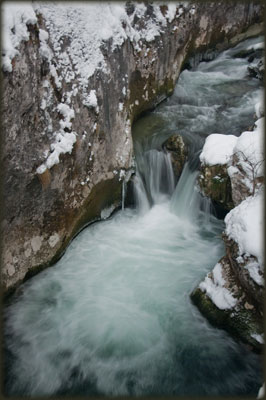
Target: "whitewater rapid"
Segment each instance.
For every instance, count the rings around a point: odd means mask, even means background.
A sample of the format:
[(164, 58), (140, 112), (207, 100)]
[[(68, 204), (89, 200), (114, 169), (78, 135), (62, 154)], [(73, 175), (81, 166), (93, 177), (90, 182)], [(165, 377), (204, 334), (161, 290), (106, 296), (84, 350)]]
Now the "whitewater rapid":
[[(191, 303), (189, 295), (225, 252), (221, 236), (224, 224), (210, 213), (210, 204), (200, 196), (196, 186), (197, 170), (197, 158), (205, 137), (214, 132), (240, 134), (252, 118), (255, 102), (261, 90), (257, 81), (246, 76), (247, 59), (232, 59), (233, 50), (228, 50), (212, 62), (200, 64), (195, 70), (185, 71), (181, 74), (173, 96), (153, 112), (137, 122), (134, 131), (137, 171), (135, 179), (135, 208), (125, 208), (113, 214), (110, 219), (90, 225), (74, 239), (61, 259), (55, 266), (44, 271), (24, 284), (20, 292), (5, 309), (5, 363), (6, 371), (5, 390), (10, 395), (131, 395), (256, 395), (262, 379), (262, 369), (260, 357), (231, 338), (226, 332), (211, 326)], [(190, 148), (190, 158), (176, 187), (168, 155), (160, 151), (160, 144), (173, 133), (181, 133)], [(246, 41), (246, 47), (260, 39)]]

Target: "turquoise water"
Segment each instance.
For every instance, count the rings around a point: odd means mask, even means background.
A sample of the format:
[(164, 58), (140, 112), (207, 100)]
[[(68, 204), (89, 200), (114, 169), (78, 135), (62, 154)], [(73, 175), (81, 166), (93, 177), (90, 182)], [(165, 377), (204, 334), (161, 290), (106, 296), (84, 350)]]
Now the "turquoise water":
[[(135, 180), (136, 207), (119, 210), (110, 219), (89, 226), (73, 240), (62, 259), (52, 268), (47, 269), (24, 284), (19, 295), (5, 309), (5, 327), (6, 371), (5, 390), (8, 395), (29, 396), (44, 395), (187, 395), (191, 396), (218, 395), (256, 395), (262, 382), (262, 359), (246, 347), (232, 339), (225, 331), (211, 327), (191, 303), (189, 295), (225, 252), (221, 237), (223, 223), (212, 215), (205, 200), (201, 198), (195, 185), (197, 174), (195, 169), (197, 156), (206, 136), (213, 132), (240, 134), (253, 117), (255, 101), (260, 90), (259, 83), (245, 76), (247, 60), (232, 59), (232, 50), (223, 54), (214, 61), (200, 64), (195, 71), (184, 71), (181, 75), (173, 96), (152, 113), (138, 121), (134, 128), (135, 147), (138, 170)], [(165, 154), (159, 151), (161, 143), (172, 133), (181, 133), (191, 146), (191, 157), (176, 188), (173, 184), (171, 167)]]

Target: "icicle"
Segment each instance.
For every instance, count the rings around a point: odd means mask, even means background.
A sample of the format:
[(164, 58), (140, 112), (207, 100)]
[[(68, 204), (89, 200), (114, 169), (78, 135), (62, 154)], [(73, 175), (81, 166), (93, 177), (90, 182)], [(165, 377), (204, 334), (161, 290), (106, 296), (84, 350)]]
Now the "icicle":
[(125, 200), (125, 186), (126, 184), (125, 179), (123, 179), (122, 184), (122, 211), (124, 210)]

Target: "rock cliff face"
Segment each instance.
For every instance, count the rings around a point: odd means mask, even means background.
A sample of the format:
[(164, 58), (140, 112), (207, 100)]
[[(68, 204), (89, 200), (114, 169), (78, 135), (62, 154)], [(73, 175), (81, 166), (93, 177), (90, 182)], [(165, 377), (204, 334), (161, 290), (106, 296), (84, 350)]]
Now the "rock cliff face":
[[(202, 172), (199, 182), (201, 188), (212, 200), (216, 200), (218, 194), (224, 190), (224, 199), (230, 195), (231, 200), (230, 205), (231, 211), (226, 215), (225, 220), (226, 229), (223, 235), (226, 250), (226, 254), (206, 277), (191, 294), (191, 299), (208, 319), (212, 323), (227, 330), (257, 351), (262, 351), (264, 341), (263, 334), (264, 278), (263, 249), (262, 239), (263, 235), (263, 222), (264, 170), (263, 166), (264, 158), (262, 140), (264, 133), (263, 126), (264, 118), (258, 103), (257, 117), (261, 117), (255, 123), (254, 130), (243, 132), (239, 138), (221, 135), (219, 141), (234, 141), (236, 144), (227, 149), (232, 155), (224, 154), (222, 158), (228, 158), (227, 163), (208, 166), (208, 156), (213, 145), (217, 139), (217, 135), (210, 135), (206, 141), (200, 158), (205, 161), (202, 167)], [(220, 202), (225, 208), (229, 203)], [(229, 182), (225, 187), (224, 182)]]
[[(234, 43), (245, 36), (256, 34), (262, 30), (262, 3), (237, 3), (233, 1), (190, 5), (185, 7), (177, 6), (171, 18), (167, 6), (156, 7), (148, 3), (142, 6), (142, 13), (137, 12), (137, 6), (128, 2), (125, 7), (131, 25), (121, 22), (121, 27), (125, 32), (123, 39), (114, 46), (112, 38), (102, 42), (100, 49), (102, 62), (106, 68), (95, 68), (95, 72), (88, 74), (84, 84), (77, 64), (71, 51), (74, 40), (79, 43), (80, 38), (60, 33), (52, 20), (53, 10), (44, 8), (36, 11), (38, 23), (28, 26), (29, 40), (20, 43), (17, 54), (12, 60), (12, 70), (2, 71), (2, 115), (3, 145), (2, 150), (4, 211), (2, 221), (2, 284), (5, 292), (12, 290), (27, 278), (56, 261), (76, 233), (88, 223), (107, 216), (108, 211), (120, 206), (122, 181), (132, 168), (133, 152), (131, 133), (131, 123), (144, 111), (150, 109), (171, 94), (182, 67), (187, 58), (196, 53), (203, 53), (210, 47), (216, 50)], [(72, 15), (81, 11), (74, 6), (67, 11), (63, 26), (73, 25)], [(160, 28), (153, 38), (145, 36), (145, 30), (150, 23)], [(132, 37), (127, 33), (133, 31), (141, 34)]]

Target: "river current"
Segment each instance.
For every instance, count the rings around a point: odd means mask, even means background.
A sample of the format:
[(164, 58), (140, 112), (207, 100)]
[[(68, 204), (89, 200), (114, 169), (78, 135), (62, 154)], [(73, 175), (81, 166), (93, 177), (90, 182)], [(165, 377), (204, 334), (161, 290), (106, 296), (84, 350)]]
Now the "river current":
[[(135, 207), (121, 209), (108, 219), (89, 226), (74, 239), (58, 263), (26, 282), (5, 310), (5, 390), (8, 395), (28, 396), (45, 395), (187, 395), (191, 396), (256, 395), (263, 381), (261, 356), (252, 353), (247, 347), (231, 338), (225, 331), (212, 327), (191, 302), (189, 296), (193, 290), (224, 254), (224, 247), (221, 237), (224, 224), (212, 214), (209, 202), (200, 195), (196, 186), (198, 155), (209, 133), (239, 134), (254, 123), (254, 106), (262, 92), (259, 81), (247, 75), (248, 58), (234, 58), (237, 52), (263, 40), (256, 37), (222, 53), (213, 61), (200, 63), (195, 69), (182, 71), (172, 97), (137, 122), (133, 128), (133, 133), (137, 171), (134, 180)], [(161, 151), (161, 144), (174, 133), (180, 133), (190, 148), (189, 160), (176, 187), (169, 157)]]

